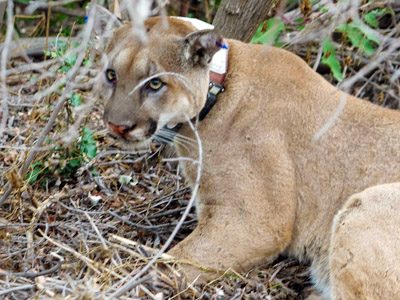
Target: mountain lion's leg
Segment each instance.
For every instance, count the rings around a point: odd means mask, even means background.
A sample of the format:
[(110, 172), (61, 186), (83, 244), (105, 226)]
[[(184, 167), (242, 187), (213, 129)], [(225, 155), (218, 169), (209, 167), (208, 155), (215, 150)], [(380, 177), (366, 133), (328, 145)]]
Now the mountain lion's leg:
[(331, 292), (333, 300), (384, 299), (400, 299), (400, 254), (398, 250), (400, 246), (400, 183), (375, 186), (351, 197), (346, 203), (344, 207), (336, 216), (333, 226), (330, 254)]
[[(290, 161), (279, 147), (270, 147), (269, 153), (265, 153), (260, 159), (267, 160), (270, 164), (260, 163), (253, 156), (250, 160), (242, 159), (239, 166), (232, 171), (228, 171), (211, 182), (206, 179), (202, 187), (215, 192), (200, 199), (201, 213), (198, 226), (189, 236), (169, 251), (169, 254), (179, 259), (186, 259), (201, 266), (223, 272), (230, 268), (240, 271), (246, 270), (258, 263), (274, 257), (283, 251), (290, 243), (295, 214), (296, 203), (294, 189), (294, 172)], [(184, 270), (188, 279), (193, 280), (201, 273), (198, 268), (185, 265)], [(203, 273), (201, 280), (208, 280), (216, 275), (211, 273)], [(253, 170), (250, 174), (244, 175), (242, 169)], [(223, 170), (227, 169), (222, 166), (214, 166)], [(262, 170), (260, 166), (264, 166)]]

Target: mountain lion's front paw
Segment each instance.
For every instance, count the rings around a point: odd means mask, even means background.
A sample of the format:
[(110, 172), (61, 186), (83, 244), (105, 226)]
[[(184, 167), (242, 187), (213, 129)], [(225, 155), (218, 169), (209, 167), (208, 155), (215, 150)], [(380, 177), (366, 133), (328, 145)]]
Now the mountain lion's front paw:
[(179, 278), (177, 278), (183, 285), (200, 284), (204, 284), (218, 277), (218, 273), (214, 270), (204, 267), (193, 262), (188, 259), (182, 259), (177, 249), (173, 248), (167, 253), (175, 259), (175, 266), (176, 266), (175, 270), (177, 271)]

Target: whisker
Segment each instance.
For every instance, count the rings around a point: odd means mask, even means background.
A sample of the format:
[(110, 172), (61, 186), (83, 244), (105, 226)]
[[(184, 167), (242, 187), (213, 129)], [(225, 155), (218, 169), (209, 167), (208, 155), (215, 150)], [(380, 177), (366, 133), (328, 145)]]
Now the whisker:
[(154, 139), (158, 141), (159, 142), (169, 144), (173, 144), (173, 141), (170, 139), (166, 137), (158, 135), (159, 134), (155, 134), (154, 137)]
[(196, 143), (191, 141), (185, 140), (180, 139), (180, 137), (175, 137), (174, 141), (179, 142), (179, 143), (187, 145), (195, 148), (196, 147)]
[(195, 139), (185, 136), (181, 134), (177, 133), (176, 136), (177, 137), (181, 139), (186, 140), (192, 142), (194, 142), (195, 144), (196, 140)]
[(190, 146), (195, 147), (196, 145), (195, 141), (190, 140), (186, 139), (183, 139), (182, 136), (173, 135), (168, 133), (162, 132), (158, 132), (157, 135), (172, 142), (182, 145), (185, 145), (183, 144)]
[(186, 143), (182, 143), (184, 142), (178, 140), (174, 140), (174, 142), (175, 144), (180, 146), (183, 147), (186, 151), (190, 152), (189, 148), (184, 144)]
[(158, 132), (155, 136), (154, 134), (154, 138), (160, 142), (171, 144), (175, 144), (180, 146), (184, 148), (185, 150), (189, 152), (190, 151), (188, 147), (189, 146), (190, 146), (194, 147), (194, 143), (191, 144), (189, 141), (185, 140), (181, 140), (175, 136), (175, 139), (173, 136), (171, 137), (161, 135), (164, 133), (162, 132)]
[(179, 138), (184, 139), (192, 142), (196, 142), (195, 139), (185, 136), (173, 130), (166, 128), (162, 128), (158, 131), (172, 136), (181, 137)]

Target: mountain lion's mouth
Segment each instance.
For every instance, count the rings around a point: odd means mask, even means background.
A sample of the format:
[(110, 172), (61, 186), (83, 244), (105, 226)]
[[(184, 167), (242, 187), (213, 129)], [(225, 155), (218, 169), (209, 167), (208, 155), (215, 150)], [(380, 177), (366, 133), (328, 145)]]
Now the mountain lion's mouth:
[(157, 128), (157, 121), (151, 119), (150, 121), (150, 125), (147, 136), (151, 137), (156, 132)]
[(149, 149), (151, 142), (155, 138), (157, 130), (158, 122), (152, 119), (150, 119), (145, 126), (136, 126), (116, 125), (109, 122), (108, 125), (109, 132), (109, 136), (113, 138), (120, 148), (131, 151)]

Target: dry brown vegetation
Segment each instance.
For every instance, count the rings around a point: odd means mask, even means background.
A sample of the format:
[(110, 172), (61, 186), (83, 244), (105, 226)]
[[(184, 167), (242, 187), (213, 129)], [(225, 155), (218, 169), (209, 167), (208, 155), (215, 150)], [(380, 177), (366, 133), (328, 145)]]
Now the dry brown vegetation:
[[(307, 268), (290, 258), (280, 257), (274, 263), (258, 266), (247, 273), (237, 274), (232, 270), (217, 280), (205, 286), (194, 285), (186, 288), (179, 286), (179, 273), (174, 269), (178, 263), (165, 254), (139, 278), (134, 278), (165, 243), (181, 217), (192, 195), (181, 175), (176, 161), (164, 159), (172, 156), (170, 146), (154, 144), (148, 151), (138, 152), (121, 151), (117, 142), (108, 136), (102, 123), (102, 103), (96, 83), (102, 74), (102, 56), (96, 53), (92, 29), (97, 24), (75, 22), (79, 16), (85, 16), (81, 1), (68, 8), (64, 8), (65, 2), (59, 1), (60, 5), (49, 8), (45, 5), (36, 7), (18, 4), (9, 11), (2, 28), (1, 62), (0, 157), (0, 299), (114, 299), (117, 293), (123, 299), (302, 299), (311, 292)], [(335, 33), (333, 37), (337, 56), (344, 67), (345, 80), (338, 86), (352, 93), (381, 105), (398, 109), (400, 96), (399, 69), (400, 5), (394, 1), (376, 1), (371, 4), (364, 1), (355, 12), (361, 17), (374, 9), (386, 7), (388, 12), (377, 16), (378, 25), (374, 30), (381, 40), (380, 45), (374, 45), (374, 55), (366, 55), (350, 44), (343, 34)], [(327, 67), (319, 63), (322, 55), (321, 37), (332, 31), (331, 23), (341, 19), (336, 15), (327, 17), (314, 4), (309, 12), (288, 4), (275, 9), (274, 13), (286, 23), (285, 41), (287, 47), (301, 56), (326, 77), (336, 83)], [(196, 214), (192, 208), (171, 246), (184, 238), (196, 225)], [(309, 29), (301, 32), (294, 21), (307, 14), (303, 21)], [(163, 1), (155, 1), (153, 12), (158, 13)], [(59, 13), (64, 9), (68, 16), (61, 21)], [(31, 47), (22, 51), (23, 47), (38, 43), (36, 50)], [(29, 9), (33, 10), (34, 18), (27, 19)], [(130, 280), (130, 290), (124, 290)], [(47, 56), (42, 55), (44, 50), (49, 52)], [(144, 10), (143, 16), (152, 12)], [(51, 41), (46, 47), (46, 38)]]

